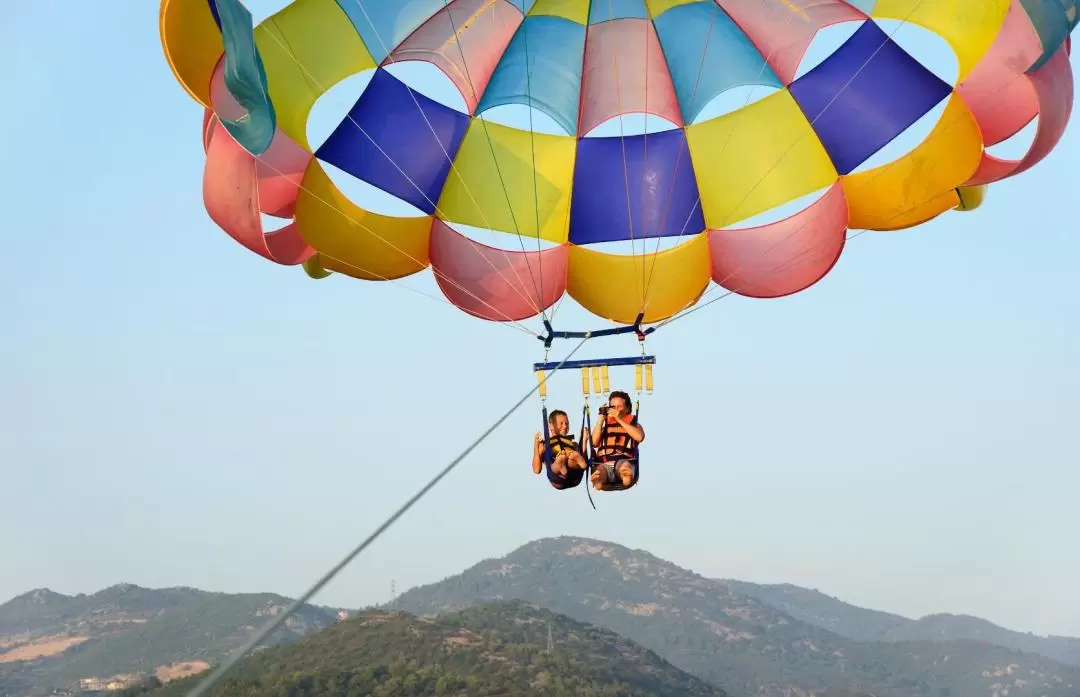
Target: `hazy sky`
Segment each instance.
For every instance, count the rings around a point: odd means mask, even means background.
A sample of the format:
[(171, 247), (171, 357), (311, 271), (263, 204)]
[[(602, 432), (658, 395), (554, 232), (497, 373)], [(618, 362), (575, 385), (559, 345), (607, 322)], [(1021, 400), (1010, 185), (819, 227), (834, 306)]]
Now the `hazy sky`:
[[(158, 3), (82, 3), (45, 0), (10, 7), (0, 28), (4, 148), (4, 322), (0, 330), (1, 600), (41, 585), (63, 592), (91, 592), (115, 582), (298, 594), (535, 383), (529, 365), (542, 357), (535, 339), (390, 284), (367, 284), (336, 277), (319, 282), (254, 256), (217, 229), (201, 207), (201, 110), (174, 81), (162, 57), (157, 30)], [(562, 495), (530, 473), (526, 442), (540, 423), (537, 399), (518, 412), (442, 484), (316, 599), (352, 606), (388, 599), (391, 588), (435, 581), (538, 537), (563, 534), (594, 536), (648, 551), (703, 574), (814, 587), (854, 603), (916, 616), (932, 612), (972, 613), (1020, 630), (1080, 634), (1077, 419), (1080, 414), (1080, 298), (1075, 283), (1080, 246), (1073, 208), (1080, 133), (1074, 126), (1048, 160), (1024, 176), (995, 186), (978, 213), (946, 215), (912, 231), (865, 234), (852, 241), (832, 275), (807, 292), (776, 302), (728, 298), (659, 332), (648, 343), (659, 358), (656, 392), (642, 406), (648, 437), (640, 486), (629, 494), (600, 496), (594, 513), (581, 489)], [(552, 405), (580, 411), (579, 380), (572, 372), (552, 386)], [(629, 340), (588, 348), (591, 354), (636, 351)], [(403, 284), (432, 291), (430, 274)], [(581, 328), (586, 319), (564, 307), (560, 315)]]

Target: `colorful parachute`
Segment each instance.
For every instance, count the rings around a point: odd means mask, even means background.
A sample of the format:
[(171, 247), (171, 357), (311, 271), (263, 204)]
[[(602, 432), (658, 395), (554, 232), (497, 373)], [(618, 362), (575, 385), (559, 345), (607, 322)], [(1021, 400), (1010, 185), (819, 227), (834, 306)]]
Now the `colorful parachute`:
[[(398, 279), (432, 267), (443, 294), (466, 313), (492, 320), (518, 320), (538, 315), (567, 293), (591, 313), (619, 323), (657, 322), (694, 305), (711, 282), (748, 297), (776, 297), (806, 289), (830, 271), (843, 249), (847, 229), (893, 230), (920, 224), (952, 209), (978, 206), (982, 186), (1025, 171), (1044, 158), (1063, 135), (1074, 101), (1068, 37), (1077, 22), (1076, 0), (297, 0), (255, 27), (240, 0), (162, 0), (161, 31), (165, 54), (179, 82), (205, 108), (205, 206), (214, 221), (244, 246), (280, 264), (302, 264), (314, 278), (335, 272), (366, 280)], [(960, 67), (956, 86), (944, 82), (893, 41), (877, 19), (900, 20), (934, 32), (953, 49)], [(313, 150), (305, 133), (309, 113), (319, 97), (348, 76), (375, 69), (367, 89), (325, 143)], [(392, 62), (423, 60), (441, 68), (462, 94), (467, 114), (411, 90), (384, 68)], [(393, 217), (365, 210), (347, 199), (328, 177), (325, 162), (419, 207), (425, 216)], [(924, 141), (892, 164), (856, 173), (856, 168), (930, 110), (944, 102), (943, 116)], [(529, 132), (476, 117), (507, 103), (532, 105), (566, 129), (564, 136)], [(818, 31), (842, 22), (862, 22), (847, 41), (820, 64), (796, 78), (796, 69)], [(595, 126), (632, 111), (662, 117), (675, 127), (641, 135), (594, 137)], [(777, 88), (770, 96), (717, 118), (697, 119), (712, 98), (745, 84)], [(984, 148), (1008, 139), (1038, 115), (1038, 130), (1027, 155), (1014, 162), (994, 158)], [(738, 222), (822, 189), (825, 195), (779, 223), (732, 230)], [(456, 224), (492, 229), (522, 237), (521, 250), (484, 246), (455, 229)], [(599, 242), (675, 238), (681, 243), (661, 251), (651, 244), (628, 256), (597, 250)], [(259, 212), (292, 219), (287, 228), (266, 235)]]

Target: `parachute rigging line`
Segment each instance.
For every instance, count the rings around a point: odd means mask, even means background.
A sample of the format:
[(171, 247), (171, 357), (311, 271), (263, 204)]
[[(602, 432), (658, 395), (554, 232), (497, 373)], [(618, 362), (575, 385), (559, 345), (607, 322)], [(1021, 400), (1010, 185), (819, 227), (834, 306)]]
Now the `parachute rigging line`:
[[(524, 246), (517, 219), (494, 147), (486, 121), (482, 114), (477, 116), (484, 130), (485, 136), (515, 230), (534, 288), (538, 305), (543, 303), (543, 274), (540, 241), (539, 201), (537, 190), (535, 140), (532, 110), (530, 105), (529, 109), (534, 195), (534, 205), (536, 217), (537, 246), (540, 281), (538, 285)], [(447, 17), (454, 34), (454, 39), (462, 60), (462, 67), (472, 93), (479, 98), (468, 64), (461, 41), (461, 33), (458, 29), (453, 17), (453, 13), (449, 11), (450, 0), (443, 0)], [(531, 106), (531, 72), (528, 66), (529, 62), (528, 47), (528, 32), (527, 25), (524, 21), (522, 25), (525, 49), (526, 76), (527, 80), (526, 97)], [(544, 320), (548, 320), (546, 308), (538, 307), (538, 312)], [(456, 165), (447, 152), (448, 158), (456, 169)], [(481, 209), (474, 199), (474, 205)], [(458, 175), (464, 185), (465, 180)], [(485, 214), (484, 218), (487, 225), (487, 219)]]
[[(419, 263), (417, 259), (359, 221), (354, 219), (339, 208), (304, 186), (302, 181), (297, 181), (288, 173), (281, 171), (268, 160), (260, 159), (259, 163), (291, 182), (296, 184), (298, 188), (364, 231), (412, 261)], [(451, 284), (459, 290), (485, 305), (498, 314), (502, 314), (505, 321), (511, 322), (520, 330), (534, 336), (539, 336), (536, 332), (509, 317), (461, 285), (453, 279), (439, 273), (436, 269), (432, 269), (433, 274)], [(347, 118), (387, 159), (410, 184), (415, 188), (438, 210), (437, 206), (415, 183), (401, 168), (395, 160), (356, 122), (351, 113), (347, 113)], [(295, 55), (287, 44), (282, 42), (273, 31), (268, 34), (289, 56), (305, 76), (305, 81), (312, 82), (322, 91), (322, 86)], [(475, 248), (475, 252), (481, 256), (503, 280), (518, 293), (519, 297), (529, 303), (533, 300), (522, 293), (520, 288), (511, 283), (494, 264)], [(354, 264), (345, 262), (321, 251), (318, 253), (336, 262), (384, 280), (393, 280), (379, 274), (368, 271)], [(417, 101), (414, 93), (409, 89), (410, 95), (434, 134), (434, 130)], [(410, 289), (430, 297), (435, 297), (425, 292), (410, 288)], [(466, 184), (466, 190), (472, 198), (471, 191)], [(533, 308), (538, 307), (533, 302)]]
[[(270, 162), (261, 160), (260, 164), (296, 184), (298, 188), (366, 233), (413, 261), (417, 261), (412, 255), (398, 247), (366, 225), (350, 216), (335, 205), (304, 186), (302, 182), (297, 182), (291, 178), (289, 174), (277, 168)], [(432, 274), (447, 281), (458, 289), (502, 316), (504, 321), (518, 330), (538, 338), (539, 334), (510, 317), (436, 269), (432, 269)], [(401, 286), (436, 300), (441, 300), (447, 304), (454, 305), (448, 301), (421, 290), (409, 287), (398, 279), (391, 279), (350, 262), (346, 262), (322, 251), (318, 254), (338, 263)]]
[[(336, 258), (331, 255), (319, 252), (321, 255), (339, 264), (387, 282), (391, 285), (400, 287), (425, 297), (442, 303), (456, 309), (454, 305), (444, 297), (440, 297), (432, 293), (411, 286), (399, 279), (392, 279), (352, 263)], [(506, 322), (499, 323), (499, 326), (504, 326), (540, 339), (540, 335), (518, 322), (507, 318)], [(435, 274), (449, 282), (454, 283), (451, 279), (446, 278), (444, 274)], [(476, 298), (493, 310), (499, 311), (488, 303)], [(339, 213), (348, 220), (354, 221), (338, 209)]]
[[(447, 0), (443, 0), (443, 9), (446, 10), (445, 16), (452, 28), (453, 32), (448, 43), (456, 43), (458, 47), (458, 53), (462, 59), (462, 67), (471, 89), (474, 95), (476, 91), (473, 77), (469, 72), (469, 61), (465, 60), (466, 56), (463, 48), (462, 33), (458, 28), (456, 19), (452, 12), (447, 11), (452, 7), (454, 3)], [(817, 116), (811, 121), (811, 125), (821, 118), (823, 112), (829, 108), (847, 89), (857, 76), (861, 74), (866, 66), (875, 58), (886, 44), (882, 43), (874, 49), (872, 54), (867, 58), (862, 61), (862, 65), (858, 67), (855, 73), (840, 88), (839, 92), (833, 95), (829, 101)], [(652, 254), (652, 268), (648, 269), (648, 274), (644, 264), (644, 255), (648, 253), (645, 248), (645, 244), (643, 239), (643, 245), (642, 270), (644, 290), (643, 301), (642, 305), (646, 307), (649, 303), (652, 288), (651, 283), (657, 260), (660, 244), (662, 240), (658, 237), (655, 248)], [(778, 164), (783, 160), (799, 141), (798, 139), (794, 143), (790, 144), (784, 152), (779, 154), (777, 161), (762, 174), (749, 190), (744, 193), (738, 202), (733, 201), (729, 201), (729, 205), (734, 204), (734, 210), (738, 210), (745, 201), (750, 197), (752, 193), (760, 188), (768, 174), (775, 169)], [(285, 45), (282, 41), (284, 38), (287, 42), (287, 38), (283, 33), (279, 39), (279, 32), (268, 32), (267, 37), (286, 49), (286, 52), (289, 57), (300, 69), (309, 85), (313, 82), (318, 83), (318, 81), (302, 63), (292, 51), (290, 47)], [(376, 148), (380, 152), (389, 159), (396, 169), (414, 188), (419, 189), (416, 184), (388, 154), (384, 150), (380, 144), (376, 142), (374, 138), (364, 130), (350, 112), (347, 116), (348, 119)], [(515, 321), (508, 317), (506, 312), (496, 309), (493, 305), (482, 299), (472, 292), (461, 286), (460, 283), (433, 269), (440, 280), (444, 279), (450, 285), (464, 292), (464, 294), (478, 301), (485, 306), (493, 310), (495, 315), (500, 316), (507, 320)], [(532, 114), (530, 108), (530, 140), (532, 145), (533, 183), (533, 190), (535, 209), (534, 213), (539, 214), (538, 206), (539, 202), (536, 198), (537, 178), (536, 163), (537, 155), (535, 143), (535, 133), (532, 127)], [(708, 50), (716, 15), (712, 15), (709, 22), (709, 31), (705, 39), (706, 43), (702, 51), (694, 84), (694, 93), (697, 93), (702, 73), (704, 62), (704, 55)], [(910, 22), (911, 16), (917, 12), (920, 8), (926, 4), (924, 0), (913, 0), (904, 16), (900, 21), (898, 26), (891, 31), (886, 38), (891, 38), (905, 25)], [(530, 298), (521, 292), (523, 285), (507, 283), (507, 285), (535, 311), (546, 319), (548, 319), (548, 312), (547, 308), (538, 308), (535, 298)], [(692, 301), (688, 301), (679, 311), (661, 320), (659, 325), (655, 325), (648, 330), (652, 331), (660, 326), (664, 326), (680, 316), (685, 316), (685, 310), (693, 303), (699, 301), (704, 297), (711, 294), (712, 287), (704, 295), (700, 295)], [(414, 91), (408, 87), (408, 91), (413, 103), (417, 107), (424, 122), (431, 133), (435, 136), (435, 130), (425, 111), (421, 106)], [(622, 102), (619, 83), (620, 61), (618, 55), (614, 55), (614, 67), (616, 76), (615, 85), (615, 99), (617, 103), (617, 107), (621, 107)], [(476, 204), (477, 202), (472, 190), (467, 181), (459, 175), (459, 178), (466, 192), (476, 207), (477, 212), (486, 220), (485, 208)], [(525, 80), (527, 84), (526, 89), (526, 99), (531, 102), (531, 70), (528, 69), (530, 46), (526, 43), (525, 47), (526, 53), (526, 63)], [(498, 171), (501, 185), (508, 204), (510, 203), (506, 180), (502, 173), (498, 158), (494, 156), (495, 152), (492, 152), (493, 160), (493, 165)], [(478, 247), (473, 246), (474, 253), (478, 253), (485, 260), (486, 264), (492, 268), (504, 282), (508, 281), (502, 270), (488, 257), (483, 255)], [(624, 140), (625, 136), (622, 119), (620, 115), (620, 143), (624, 152), (623, 162), (624, 172), (624, 185), (629, 183), (625, 181), (626, 175), (625, 170), (627, 163), (626, 161)], [(440, 148), (449, 161), (451, 166), (456, 171), (458, 166), (449, 155), (446, 148), (439, 137), (435, 138)], [(489, 149), (493, 149), (492, 139), (485, 119), (481, 116), (477, 116), (482, 123), (489, 147)], [(376, 37), (384, 50), (387, 49), (386, 43), (380, 35), (375, 24), (368, 18), (372, 28), (375, 32)], [(685, 235), (691, 216), (688, 216), (681, 228), (677, 240)], [(646, 32), (646, 42), (643, 48), (647, 61), (649, 53), (652, 49), (648, 40), (648, 32)], [(665, 210), (669, 209), (672, 202), (673, 187), (669, 186), (668, 199), (664, 208)], [(758, 74), (761, 75), (768, 65), (768, 57), (763, 57), (765, 58), (759, 65)], [(520, 282), (520, 272), (519, 265), (515, 263), (509, 264), (514, 275), (518, 276)], [(369, 234), (396, 249), (395, 247), (373, 231), (369, 231)], [(646, 101), (648, 101), (649, 81), (650, 76), (646, 72), (645, 79)], [(361, 12), (367, 17), (367, 11), (364, 6), (362, 0), (358, 0), (357, 4)], [(389, 51), (389, 62), (394, 63), (402, 61), (394, 55), (392, 51)], [(633, 223), (630, 222), (631, 245), (635, 246), (635, 235), (633, 229)], [(792, 17), (797, 13), (790, 7), (792, 11), (787, 13), (788, 17), (784, 20), (787, 24), (792, 21)], [(566, 298), (567, 293), (560, 293), (559, 302), (554, 309), (557, 310), (561, 304)], [(628, 220), (632, 219), (634, 212), (632, 206), (628, 206), (627, 214)], [(532, 276), (531, 262), (526, 254), (524, 261), (528, 266)], [(1012, 79), (1014, 81), (1029, 73), (1016, 73)], [(729, 131), (727, 141), (729, 143), (734, 140), (734, 133)], [(680, 148), (675, 162), (678, 163), (678, 159), (685, 155)], [(431, 197), (427, 194), (421, 191), (422, 197), (430, 202)], [(729, 274), (728, 278), (737, 274), (738, 269), (733, 269)], [(539, 232), (538, 230), (537, 251), (540, 252), (540, 245)], [(519, 326), (519, 329), (528, 333), (536, 334), (523, 327)], [(317, 254), (325, 254), (325, 258), (332, 259), (332, 256), (321, 251)], [(503, 255), (508, 259), (508, 250), (502, 249)], [(992, 91), (997, 91), (1003, 89), (1005, 85), (1001, 85)], [(698, 204), (702, 198), (699, 190), (697, 197)], [(515, 213), (512, 205), (509, 211), (513, 217)], [(342, 261), (341, 263), (356, 268), (360, 268), (350, 263), (346, 264)], [(780, 49), (772, 48), (769, 54), (771, 56), (773, 52)], [(521, 231), (518, 230), (519, 243), (521, 240)], [(543, 297), (542, 286), (539, 290), (541, 296)], [(522, 36), (526, 36), (526, 31), (523, 29)], [(721, 151), (726, 148), (726, 144), (722, 146)], [(261, 162), (259, 163), (269, 165), (269, 162)], [(343, 216), (349, 220), (350, 218), (347, 214)], [(751, 260), (747, 259), (742, 263), (747, 263)], [(367, 274), (374, 277), (379, 274)], [(903, 213), (896, 213), (893, 218)], [(517, 221), (515, 216), (515, 227), (517, 227)], [(748, 96), (746, 103), (749, 103), (750, 99)], [(524, 246), (522, 242), (522, 250), (524, 253)], [(597, 0), (597, 2), (604, 2), (604, 0)], [(627, 185), (627, 192), (629, 195), (629, 188)], [(534, 289), (536, 279), (534, 275)], [(608, 4), (610, 9), (611, 4), (609, 0)], [(581, 332), (576, 334), (581, 337)], [(646, 111), (646, 119), (649, 117)], [(359, 225), (357, 226), (362, 228), (365, 226)], [(636, 252), (631, 256), (637, 256)], [(554, 316), (554, 310), (550, 314)], [(304, 191), (308, 190), (301, 186)], [(738, 125), (742, 125), (741, 120)], [(665, 315), (668, 311), (669, 310), (665, 310)], [(625, 317), (622, 321), (626, 322)], [(877, 174), (883, 174), (883, 171)], [(788, 237), (794, 234), (794, 231)], [(543, 298), (540, 298), (542, 304)], [(800, 227), (795, 230), (804, 228)], [(406, 252), (404, 255), (409, 256)], [(318, 256), (315, 260), (317, 263)], [(910, 204), (910, 200), (906, 203)], [(542, 259), (542, 255), (538, 258)]]
[[(699, 297), (686, 304), (681, 310), (670, 317), (651, 326), (647, 331), (647, 334), (660, 329), (677, 320), (720, 300), (736, 293), (738, 289), (730, 289), (706, 302), (702, 302), (717, 288), (723, 288), (722, 284), (737, 274), (742, 267), (740, 266), (724, 277), (723, 281), (709, 288)], [(931, 193), (924, 199), (903, 210), (899, 210), (881, 221), (887, 223), (931, 201), (945, 192), (937, 191)], [(812, 223), (808, 221), (798, 226), (771, 246), (766, 248), (758, 258), (763, 257), (774, 248), (808, 227)], [(1018, 73), (986, 93), (988, 97), (1005, 91), (1026, 74)], [(798, 261), (813, 250), (805, 250), (797, 256), (782, 263), (769, 272), (775, 272)], [(944, 130), (964, 117), (961, 113), (947, 120), (943, 118), (939, 123), (939, 129), (944, 123)], [(865, 228), (846, 236), (845, 244), (871, 231)], [(880, 168), (868, 181), (872, 181), (887, 173), (887, 166)], [(543, 340), (545, 336), (541, 335), (537, 337)]]
[[(808, 121), (812, 128), (828, 109), (865, 69), (879, 52), (883, 49), (908, 22), (910, 18), (921, 6), (926, 0), (917, 0), (910, 10), (885, 38), (885, 39), (840, 88), (814, 118)], [(802, 140), (801, 138), (791, 143), (788, 147), (746, 192), (729, 212), (729, 214), (739, 209), (752, 193), (757, 190), (768, 176)], [(716, 15), (712, 14), (705, 46), (703, 50), (693, 94), (697, 93), (706, 54), (708, 50), (708, 43), (711, 37)], [(659, 236), (654, 250), (652, 263), (649, 275), (649, 281), (646, 285), (646, 296), (643, 302), (641, 310), (643, 311), (648, 299), (648, 294), (651, 287), (651, 280), (660, 246)], [(701, 203), (701, 196), (699, 191), (694, 207), (691, 208), (677, 237), (675, 242), (676, 246), (684, 235), (691, 218), (694, 208)], [(718, 159), (731, 143), (740, 124), (737, 123), (729, 132), (717, 156)], [(763, 60), (758, 72), (759, 79), (769, 64), (769, 60), (773, 55), (773, 51), (780, 48), (776, 47)], [(789, 6), (790, 12), (784, 21), (789, 22), (796, 14), (795, 8)], [(680, 149), (675, 166), (676, 172), (683, 153)], [(751, 91), (742, 107), (748, 106), (753, 92)], [(669, 191), (669, 205), (674, 189), (674, 179)], [(676, 318), (673, 316), (657, 326), (663, 326)], [(701, 298), (697, 298), (694, 302), (700, 302), (712, 289), (710, 288)], [(728, 293), (719, 297), (727, 297)]]
[[(456, 173), (463, 186), (465, 191), (485, 222), (485, 226), (491, 228), (490, 222), (487, 218), (483, 208), (477, 201), (467, 181), (461, 176), (457, 169), (457, 165), (443, 146), (426, 114), (420, 105), (412, 88), (405, 85), (410, 96), (446, 158), (450, 163), (452, 170)], [(346, 117), (349, 121), (390, 163), (398, 172), (428, 203), (437, 213), (441, 213), (438, 204), (429, 197), (401, 167), (367, 132), (355, 119), (349, 110), (346, 110)], [(268, 32), (268, 36), (274, 40), (297, 66), (309, 84), (314, 83), (320, 92), (327, 96), (330, 92), (312, 75), (310, 71), (296, 56), (291, 47), (282, 41), (275, 32)], [(542, 311), (538, 303), (542, 296), (534, 298), (528, 297), (527, 293), (522, 292), (523, 281), (518, 274), (518, 284), (512, 284), (495, 264), (481, 253), (479, 249), (474, 248), (474, 252), (487, 262), (491, 267), (508, 286), (512, 287), (521, 299), (530, 304), (538, 314)], [(391, 63), (396, 63), (377, 30), (373, 29), (375, 26), (373, 22), (371, 25), (376, 37), (388, 53)], [(509, 196), (500, 168), (498, 174), (509, 207), (510, 204)], [(360, 2), (360, 10), (366, 15), (366, 11)], [(533, 279), (534, 291), (538, 291), (534, 277)], [(506, 250), (502, 250), (505, 258), (509, 261)], [(456, 43), (460, 46), (460, 39), (457, 39)], [(335, 101), (336, 105), (341, 105), (340, 101)], [(517, 235), (520, 241), (520, 230)], [(524, 253), (524, 247), (522, 242), (522, 250)], [(466, 291), (459, 286), (459, 290)], [(517, 224), (515, 219), (515, 229)], [(526, 256), (527, 265), (529, 263)], [(530, 275), (532, 275), (530, 265)], [(485, 132), (487, 132), (485, 123)], [(490, 135), (488, 139), (490, 144)], [(513, 212), (511, 208), (511, 216)]]
[[(683, 308), (679, 312), (649, 328), (650, 332), (660, 329), (677, 320), (689, 315), (737, 292), (737, 290), (730, 289), (706, 302), (701, 302), (717, 288), (724, 287), (720, 284), (716, 284)], [(898, 211), (882, 221), (886, 223), (905, 214), (940, 195), (942, 191), (932, 193), (925, 199), (906, 209)], [(1004, 91), (1026, 74), (1018, 73), (1011, 78), (988, 92), (987, 96), (994, 95)], [(763, 256), (780, 244), (806, 228), (811, 223), (807, 222), (796, 227), (779, 241), (762, 252)], [(770, 271), (777, 271), (788, 265), (796, 262), (810, 250), (784, 262)], [(863, 229), (846, 236), (845, 244), (863, 235), (870, 230)], [(946, 128), (959, 121), (964, 115), (960, 114), (947, 121), (942, 119), (941, 123), (946, 123)], [(885, 174), (888, 168), (883, 167), (872, 177), (871, 181)], [(736, 274), (741, 267), (737, 267), (722, 280), (726, 281)]]
[[(550, 375), (529, 390), (520, 398), (465, 449), (382, 523), (362, 542), (326, 573), (311, 587), (289, 605), (284, 612), (269, 620), (261, 630), (189, 693), (187, 697), (202, 697), (220, 681), (234, 665), (248, 654), (334, 578), (352, 561), (436, 486), (444, 478), (452, 471), (477, 447), (484, 441), (507, 419), (531, 398), (546, 382)], [(589, 340), (585, 337), (574, 347), (550, 373), (555, 373)]]
[[(699, 90), (704, 67), (716, 22), (719, 13), (710, 13), (709, 26), (698, 67), (690, 100), (692, 103), (696, 98)], [(644, 281), (645, 293), (639, 312), (644, 312), (651, 293), (651, 283), (660, 249), (661, 236), (657, 236), (647, 276)], [(676, 180), (674, 174), (677, 173), (683, 157), (683, 151), (681, 148), (677, 154), (663, 212), (660, 219), (666, 219), (673, 200)], [(681, 242), (694, 211), (701, 202), (700, 190), (694, 204), (689, 210), (679, 233), (674, 242), (675, 247)], [(763, 59), (755, 79), (760, 80), (774, 55), (781, 47), (775, 45)], [(741, 124), (737, 123), (731, 130), (717, 157), (723, 154)], [(793, 11), (785, 17), (784, 31), (795, 15)], [(753, 95), (752, 87), (741, 108), (748, 106)], [(643, 276), (645, 275), (643, 263)]]

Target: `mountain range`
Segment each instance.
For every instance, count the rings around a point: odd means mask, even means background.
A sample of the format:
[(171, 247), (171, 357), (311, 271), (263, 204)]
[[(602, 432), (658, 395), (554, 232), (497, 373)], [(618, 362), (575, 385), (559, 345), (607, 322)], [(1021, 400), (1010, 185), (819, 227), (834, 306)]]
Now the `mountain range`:
[[(787, 585), (758, 585), (730, 579), (708, 579), (642, 551), (588, 538), (560, 537), (531, 542), (500, 558), (481, 561), (456, 576), (410, 590), (385, 606), (365, 609), (405, 623), (427, 621), (471, 622), (467, 609), (505, 615), (508, 601), (519, 614), (531, 606), (623, 639), (731, 697), (805, 697), (856, 693), (885, 697), (1077, 697), (1080, 693), (1080, 640), (1067, 637), (1043, 637), (1009, 630), (971, 616), (935, 615), (916, 620), (854, 606), (813, 590)], [(39, 588), (0, 606), (0, 697), (21, 697), (63, 690), (123, 688), (151, 675), (174, 686), (236, 650), (273, 613), (282, 611), (290, 599), (271, 594), (222, 594), (184, 588), (154, 590), (122, 584), (91, 595), (66, 596)], [(268, 643), (306, 645), (339, 630), (340, 609), (305, 605)], [(285, 648), (261, 649), (268, 657)]]
[(973, 640), (1040, 655), (1080, 667), (1080, 638), (1061, 636), (1042, 636), (1010, 630), (980, 618), (964, 615), (941, 613), (929, 615), (915, 620), (891, 613), (861, 608), (816, 591), (789, 584), (762, 585), (726, 579), (721, 581), (734, 591), (755, 598), (804, 622), (816, 625), (857, 641), (925, 641)]
[[(1077, 697), (1080, 693), (1080, 667), (1036, 652), (1025, 652), (1013, 646), (994, 644), (967, 631), (973, 624), (960, 617), (946, 632), (947, 639), (868, 640), (839, 633), (863, 625), (860, 612), (873, 619), (881, 615), (841, 603), (827, 604), (815, 592), (780, 593), (773, 587), (704, 578), (646, 552), (588, 538), (564, 537), (538, 540), (501, 557), (480, 562), (457, 576), (410, 590), (394, 601), (395, 608), (424, 616), (514, 597), (612, 630), (661, 655), (673, 664), (738, 696), (789, 697), (842, 689), (885, 697), (1029, 697)], [(999, 635), (1016, 643), (1025, 635), (1002, 629)], [(769, 600), (786, 603), (787, 609), (771, 604)]]

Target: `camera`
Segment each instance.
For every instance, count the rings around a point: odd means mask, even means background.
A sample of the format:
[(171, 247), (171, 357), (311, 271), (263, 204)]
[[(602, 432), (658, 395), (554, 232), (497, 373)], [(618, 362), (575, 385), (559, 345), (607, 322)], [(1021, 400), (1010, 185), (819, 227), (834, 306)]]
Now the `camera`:
[(601, 405), (598, 410), (598, 413), (602, 416), (606, 416), (609, 410), (609, 405)]

